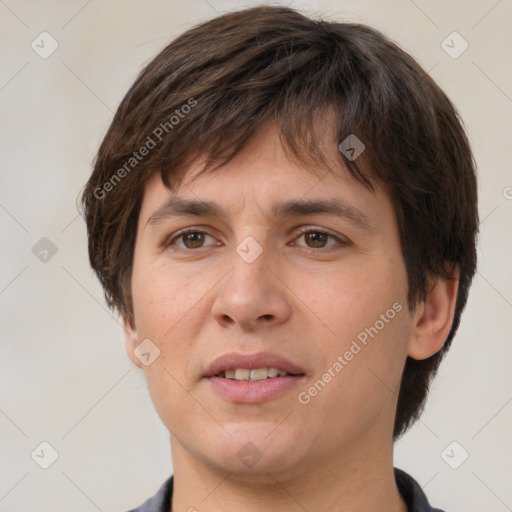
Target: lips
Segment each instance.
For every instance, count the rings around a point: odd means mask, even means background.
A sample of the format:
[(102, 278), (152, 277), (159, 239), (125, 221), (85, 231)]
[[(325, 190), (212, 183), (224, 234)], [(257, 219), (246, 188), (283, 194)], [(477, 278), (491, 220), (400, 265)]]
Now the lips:
[(248, 354), (230, 353), (219, 357), (210, 364), (205, 371), (204, 377), (208, 378), (210, 377), (219, 376), (227, 371), (235, 371), (239, 369), (255, 370), (261, 368), (273, 368), (284, 371), (292, 375), (304, 375), (305, 371), (300, 367), (283, 357), (275, 354), (264, 352), (250, 355)]
[[(240, 404), (252, 404), (266, 402), (283, 395), (305, 380), (305, 372), (302, 368), (283, 357), (275, 354), (267, 353), (248, 354), (230, 353), (215, 359), (207, 368), (204, 374), (205, 380), (213, 392), (225, 401)], [(266, 378), (262, 378), (261, 372), (267, 372)]]

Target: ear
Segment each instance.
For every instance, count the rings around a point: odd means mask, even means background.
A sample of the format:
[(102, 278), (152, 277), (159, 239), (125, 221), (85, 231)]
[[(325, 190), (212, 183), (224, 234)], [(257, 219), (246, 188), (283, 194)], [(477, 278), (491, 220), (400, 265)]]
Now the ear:
[(430, 289), (424, 301), (418, 304), (414, 316), (411, 338), (408, 347), (408, 356), (417, 360), (427, 359), (439, 351), (443, 346), (448, 336), (452, 326), (456, 303), (459, 281), (459, 268), (455, 267), (452, 271), (452, 279), (437, 278), (434, 284)]
[(134, 349), (138, 346), (139, 342), (138, 333), (133, 321), (132, 321), (125, 316), (123, 319), (124, 334), (125, 344), (125, 350), (127, 354), (130, 359), (137, 367), (142, 368), (142, 364), (140, 360), (134, 355)]

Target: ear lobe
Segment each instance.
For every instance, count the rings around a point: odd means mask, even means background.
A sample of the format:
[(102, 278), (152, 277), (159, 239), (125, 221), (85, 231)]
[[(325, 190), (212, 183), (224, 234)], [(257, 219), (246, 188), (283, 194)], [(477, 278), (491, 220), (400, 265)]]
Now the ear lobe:
[(125, 350), (127, 354), (130, 359), (137, 367), (142, 368), (142, 364), (140, 360), (134, 355), (134, 351), (138, 344), (138, 335), (137, 330), (133, 323), (124, 316), (123, 322), (125, 346)]
[(459, 269), (455, 268), (452, 273), (452, 280), (438, 277), (433, 288), (427, 293), (427, 297), (416, 309), (414, 317), (414, 323), (411, 338), (408, 347), (408, 356), (417, 360), (427, 359), (439, 351), (443, 346), (448, 336), (452, 326), (456, 303), (459, 281)]

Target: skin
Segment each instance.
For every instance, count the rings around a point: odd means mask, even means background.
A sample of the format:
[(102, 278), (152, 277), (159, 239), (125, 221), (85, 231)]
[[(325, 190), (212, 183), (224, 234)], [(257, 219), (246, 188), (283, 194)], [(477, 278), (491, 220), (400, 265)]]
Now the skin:
[[(407, 510), (392, 477), (392, 429), (401, 374), (407, 355), (423, 360), (441, 349), (452, 322), (458, 281), (438, 280), (426, 299), (411, 312), (407, 308), (407, 277), (399, 241), (399, 233), (390, 196), (381, 186), (370, 192), (342, 169), (336, 177), (332, 172), (305, 169), (287, 159), (273, 124), (267, 124), (229, 164), (198, 177), (200, 160), (191, 163), (178, 190), (168, 191), (157, 174), (146, 184), (139, 219), (132, 278), (133, 322), (125, 322), (126, 351), (134, 363), (143, 368), (152, 400), (170, 434), (175, 485), (172, 510), (300, 511)], [(252, 353), (267, 351), (282, 355), (303, 368), (306, 375), (296, 388), (259, 405), (234, 403), (220, 397), (202, 376), (207, 366), (217, 357), (228, 352)], [(364, 229), (346, 218), (323, 214), (274, 218), (269, 211), (272, 203), (298, 199), (340, 199), (363, 212), (372, 228)], [(298, 392), (307, 391), (366, 328), (372, 326), (397, 302), (403, 307), (307, 405), (297, 399)], [(169, 217), (148, 223), (150, 216), (173, 196), (217, 202), (226, 212), (226, 218), (198, 216)], [(133, 353), (140, 342), (149, 338), (161, 352), (152, 364), (145, 367)], [(264, 250), (256, 260), (248, 264), (235, 249), (248, 236), (253, 237)], [(248, 468), (236, 454), (250, 441), (262, 457)], [(188, 226), (207, 233), (202, 245), (175, 234)], [(326, 230), (339, 238), (313, 238), (297, 231), (301, 226)], [(330, 157), (334, 164), (337, 149), (334, 143)]]

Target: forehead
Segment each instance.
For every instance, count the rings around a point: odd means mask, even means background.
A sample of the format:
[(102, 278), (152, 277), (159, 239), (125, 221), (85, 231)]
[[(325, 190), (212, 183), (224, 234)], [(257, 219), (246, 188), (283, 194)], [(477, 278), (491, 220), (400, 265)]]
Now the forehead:
[[(159, 173), (154, 173), (145, 186), (144, 195), (140, 218), (145, 223), (155, 213), (155, 209), (164, 204), (170, 197), (183, 198), (197, 203), (196, 208), (198, 214), (211, 212), (219, 215), (220, 211), (215, 211), (214, 203), (222, 203), (222, 212), (228, 211), (234, 216), (240, 215), (244, 210), (257, 208), (265, 216), (275, 216), (280, 213), (294, 213), (293, 208), (283, 209), (282, 204), (287, 201), (298, 200), (314, 202), (323, 199), (332, 203), (339, 199), (343, 199), (344, 203), (361, 212), (360, 218), (369, 217), (373, 209), (371, 204), (389, 197), (382, 187), (375, 183), (373, 191), (360, 183), (341, 165), (337, 147), (333, 144), (325, 147), (324, 157), (327, 165), (301, 163), (295, 158), (291, 157), (281, 143), (276, 126), (269, 123), (262, 128), (230, 162), (217, 168), (204, 168), (205, 160), (200, 157), (192, 158), (181, 168), (179, 179), (171, 181), (174, 189), (170, 190), (164, 186)], [(209, 208), (200, 208), (200, 202), (209, 204)], [(294, 211), (300, 213), (300, 207)], [(310, 210), (315, 207), (310, 204)]]

